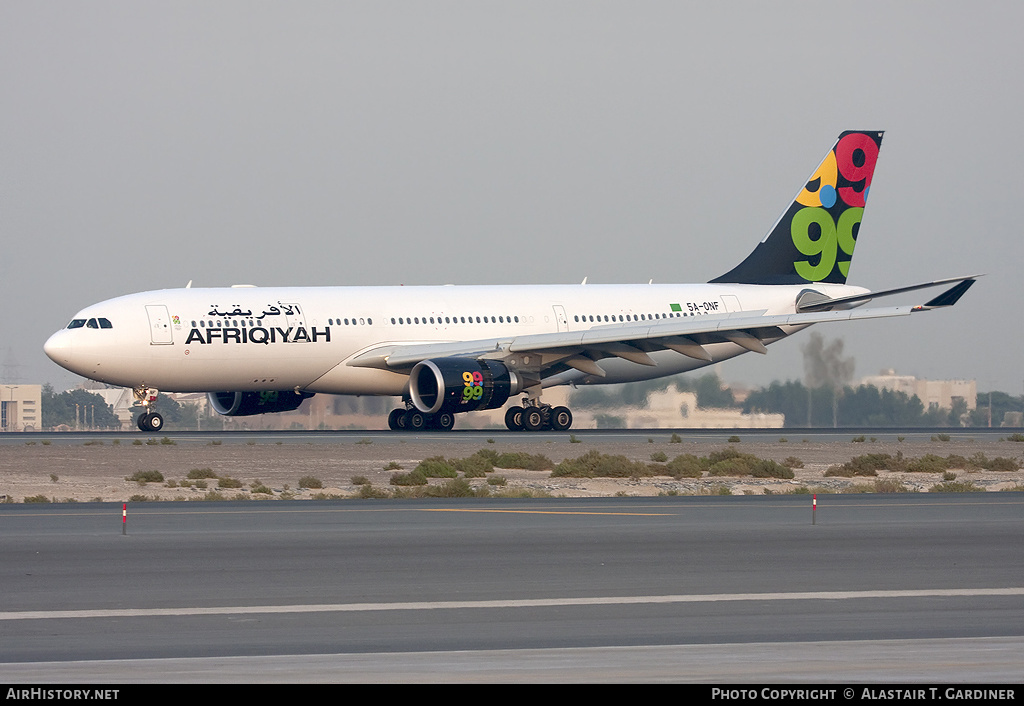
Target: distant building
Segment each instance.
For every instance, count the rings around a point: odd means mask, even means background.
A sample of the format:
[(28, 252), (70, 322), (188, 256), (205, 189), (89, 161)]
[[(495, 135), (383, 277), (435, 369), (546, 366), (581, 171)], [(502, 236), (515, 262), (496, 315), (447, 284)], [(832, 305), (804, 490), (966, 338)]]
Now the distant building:
[(34, 431), (40, 429), (42, 416), (41, 409), (41, 385), (25, 384), (2, 384), (0, 388), (0, 428), (4, 431)]
[(120, 387), (111, 388), (98, 388), (94, 389), (84, 388), (86, 392), (102, 397), (105, 403), (112, 408), (114, 415), (118, 418), (123, 430), (131, 430), (133, 426), (133, 411), (132, 406), (135, 402), (132, 389)]
[(697, 394), (693, 392), (680, 392), (671, 387), (665, 390), (650, 393), (645, 406), (624, 406), (609, 410), (599, 410), (584, 408), (574, 408), (574, 429), (611, 427), (637, 429), (676, 428), (699, 428), (718, 429), (741, 428), (782, 428), (785, 423), (785, 415), (778, 413), (744, 413), (738, 408), (700, 408), (697, 404)]
[(955, 399), (963, 399), (968, 410), (976, 409), (977, 391), (976, 380), (933, 380), (921, 379), (908, 375), (897, 375), (893, 369), (881, 371), (880, 375), (864, 377), (859, 384), (873, 386), (877, 388), (905, 393), (909, 397), (917, 396), (926, 409), (935, 406), (941, 409), (951, 410)]

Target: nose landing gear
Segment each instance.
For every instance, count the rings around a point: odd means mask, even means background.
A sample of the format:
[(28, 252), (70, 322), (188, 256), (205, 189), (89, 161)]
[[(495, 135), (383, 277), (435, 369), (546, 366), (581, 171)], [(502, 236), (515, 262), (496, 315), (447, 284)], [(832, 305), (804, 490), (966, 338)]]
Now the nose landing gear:
[(135, 398), (143, 407), (143, 413), (137, 418), (136, 422), (139, 429), (144, 432), (159, 432), (164, 427), (164, 420), (162, 416), (154, 410), (159, 392), (154, 388), (143, 387), (133, 388), (133, 394)]

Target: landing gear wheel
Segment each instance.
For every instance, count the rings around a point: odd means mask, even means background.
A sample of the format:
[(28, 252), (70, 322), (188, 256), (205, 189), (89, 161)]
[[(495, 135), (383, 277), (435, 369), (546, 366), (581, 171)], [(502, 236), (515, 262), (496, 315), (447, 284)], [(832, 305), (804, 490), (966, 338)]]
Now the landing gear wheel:
[(411, 431), (421, 431), (427, 427), (428, 423), (428, 416), (417, 410), (410, 410), (405, 413), (405, 429)]
[(506, 411), (504, 420), (507, 428), (512, 431), (521, 431), (523, 428), (522, 417), (524, 409), (518, 406), (513, 406)]
[(521, 416), (522, 424), (522, 428), (528, 431), (537, 431), (541, 430), (544, 424), (544, 417), (540, 409), (535, 407), (529, 407), (524, 410)]
[(558, 431), (563, 431), (567, 430), (571, 427), (573, 419), (572, 412), (566, 407), (560, 406), (554, 408), (551, 412), (550, 424), (552, 429)]
[(452, 430), (455, 424), (455, 417), (453, 413), (445, 412), (440, 412), (433, 419), (432, 427), (442, 431), (448, 431)]
[(396, 408), (389, 413), (388, 422), (389, 428), (394, 431), (400, 431), (405, 429), (405, 416), (406, 410), (401, 408)]
[(157, 413), (143, 413), (137, 420), (137, 425), (140, 430), (144, 432), (159, 432), (163, 427), (164, 421), (161, 415)]

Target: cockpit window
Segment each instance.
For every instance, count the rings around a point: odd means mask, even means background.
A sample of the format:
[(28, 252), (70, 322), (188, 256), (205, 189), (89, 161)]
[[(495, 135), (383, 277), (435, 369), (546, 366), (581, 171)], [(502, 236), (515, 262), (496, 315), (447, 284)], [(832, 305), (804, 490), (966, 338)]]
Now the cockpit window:
[(75, 319), (70, 322), (66, 328), (69, 329), (75, 329), (85, 327), (93, 329), (112, 329), (113, 327), (109, 319), (101, 317), (95, 317), (97, 318), (83, 319)]

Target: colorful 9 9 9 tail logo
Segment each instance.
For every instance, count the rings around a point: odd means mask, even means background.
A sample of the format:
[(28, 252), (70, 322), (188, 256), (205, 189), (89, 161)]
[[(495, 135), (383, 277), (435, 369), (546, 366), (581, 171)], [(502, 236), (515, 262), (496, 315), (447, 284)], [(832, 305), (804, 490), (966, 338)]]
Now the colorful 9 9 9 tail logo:
[(865, 132), (852, 132), (843, 134), (796, 198), (789, 226), (793, 245), (803, 258), (794, 259), (793, 265), (795, 273), (808, 282), (832, 281), (844, 283), (848, 275), (851, 260), (879, 152), (880, 138)]

